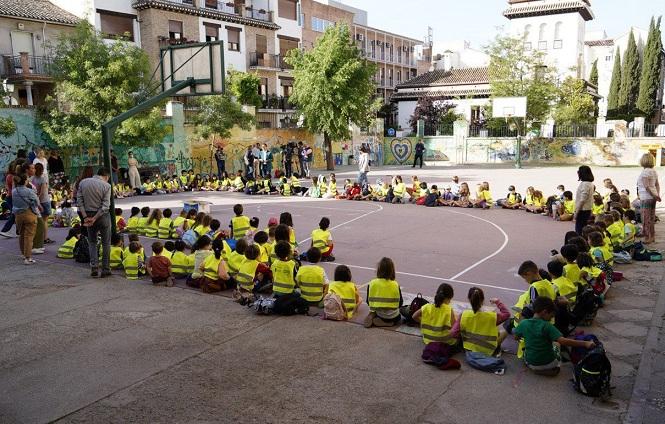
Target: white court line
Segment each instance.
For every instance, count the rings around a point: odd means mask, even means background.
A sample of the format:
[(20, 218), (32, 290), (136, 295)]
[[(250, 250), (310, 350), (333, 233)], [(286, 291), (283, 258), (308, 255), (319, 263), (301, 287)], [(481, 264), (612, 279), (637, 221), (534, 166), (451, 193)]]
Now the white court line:
[[(491, 288), (500, 290), (521, 293), (525, 290), (514, 289), (497, 286), (493, 285), (478, 283), (471, 282), (449, 278), (444, 278), (411, 273), (405, 272), (401, 272), (397, 271), (396, 274), (414, 277), (454, 283), (473, 286)], [(374, 271), (376, 268), (360, 266), (356, 265), (342, 264), (334, 262), (325, 262), (334, 265), (345, 265), (351, 268), (353, 268)], [(360, 289), (365, 287), (370, 283), (366, 283), (357, 287)]]
[[(357, 217), (339, 224), (329, 228), (329, 231), (331, 231), (342, 226), (349, 224), (358, 220), (366, 217), (372, 214), (382, 211), (384, 208), (380, 205), (375, 204), (373, 204), (379, 208), (369, 212), (368, 212)], [(298, 243), (299, 246), (306, 242), (311, 240), (311, 237), (310, 237), (303, 240)]]
[(462, 275), (475, 268), (490, 259), (502, 252), (508, 243), (509, 241), (509, 237), (505, 231), (498, 225), (493, 222), (483, 218), (470, 214), (462, 212), (448, 210), (444, 210), (447, 212), (462, 215), (488, 223), (498, 229), (502, 233), (504, 240), (502, 244), (496, 251), (473, 264), (451, 277), (450, 280), (455, 280)]
[[(366, 209), (355, 209), (335, 208), (323, 207), (309, 206), (299, 205), (295, 205), (292, 207), (297, 208), (321, 209), (328, 210), (340, 211), (349, 212), (371, 212)], [(269, 205), (271, 204), (267, 203), (256, 207), (258, 208), (267, 207), (271, 206)], [(370, 211), (373, 212), (375, 211)]]

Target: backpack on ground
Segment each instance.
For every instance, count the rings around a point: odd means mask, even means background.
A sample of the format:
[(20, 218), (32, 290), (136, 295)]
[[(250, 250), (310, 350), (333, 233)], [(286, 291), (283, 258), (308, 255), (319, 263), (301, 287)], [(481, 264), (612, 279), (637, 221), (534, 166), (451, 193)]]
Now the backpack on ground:
[(573, 368), (573, 384), (576, 390), (587, 396), (594, 397), (611, 397), (611, 391), (610, 383), (611, 375), (611, 364), (602, 345), (598, 344), (593, 349), (589, 350), (586, 354)]
[(285, 315), (306, 314), (309, 310), (309, 305), (307, 301), (303, 299), (297, 294), (288, 294), (277, 297), (275, 300), (273, 310), (274, 313), (280, 315)]
[(275, 299), (273, 298), (257, 298), (251, 306), (251, 307), (256, 314), (261, 315), (271, 315), (274, 309)]
[(343, 303), (339, 295), (335, 293), (330, 292), (326, 294), (323, 300), (324, 304), (324, 319), (339, 321), (342, 321), (346, 319), (346, 311)]
[(413, 315), (425, 305), (429, 303), (429, 301), (422, 297), (422, 293), (418, 293), (416, 296), (408, 306), (404, 306), (400, 308), (400, 312), (404, 318), (406, 324), (410, 326), (415, 326), (419, 324), (412, 319)]
[(76, 262), (81, 263), (90, 263), (90, 259), (89, 246), (88, 238), (84, 235), (79, 238), (74, 247), (73, 252), (74, 258)]
[(615, 252), (613, 254), (613, 258), (615, 263), (620, 264), (629, 264), (632, 262), (632, 258), (630, 254), (626, 251), (622, 250), (623, 251)]
[(588, 323), (594, 319), (598, 309), (602, 303), (601, 299), (591, 287), (586, 287), (579, 290), (576, 298), (576, 302), (571, 312), (571, 325), (576, 326)]

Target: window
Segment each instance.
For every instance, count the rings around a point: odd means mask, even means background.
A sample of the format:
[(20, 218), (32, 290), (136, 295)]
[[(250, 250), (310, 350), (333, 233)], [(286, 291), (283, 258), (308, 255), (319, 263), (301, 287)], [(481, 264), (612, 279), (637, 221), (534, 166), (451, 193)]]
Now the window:
[(169, 25), (169, 38), (172, 39), (179, 40), (183, 38), (183, 22), (181, 21), (176, 21), (170, 20), (168, 21)]
[(261, 35), (257, 34), (256, 37), (256, 52), (261, 55), (266, 54), (268, 50), (267, 45), (267, 38), (265, 35)]
[(400, 70), (398, 70), (396, 74), (397, 78), (397, 84), (401, 83), (402, 79), (401, 75), (402, 75)]
[(527, 51), (531, 51), (532, 49), (532, 43), (530, 42), (525, 42), (524, 45), (524, 50)]
[(397, 49), (397, 62), (400, 63), (402, 62), (402, 52), (403, 48), (402, 46), (398, 46)]
[(287, 78), (280, 78), (280, 85), (282, 86), (283, 96), (286, 97), (290, 97), (293, 93), (293, 79)]
[(97, 10), (100, 16), (101, 27), (101, 31), (104, 37), (112, 39), (124, 37), (131, 41), (134, 41), (134, 24), (135, 16), (126, 14), (112, 12), (101, 10)]
[(335, 25), (335, 23), (321, 18), (316, 17), (312, 17), (311, 20), (311, 29), (314, 31), (321, 32), (325, 32), (328, 27), (331, 27)]
[(217, 0), (205, 0), (205, 7), (207, 8), (216, 9), (218, 8), (218, 4)]
[(297, 1), (291, 0), (278, 0), (278, 16), (281, 18), (297, 21)]
[(546, 39), (546, 33), (547, 25), (544, 23), (540, 25), (539, 30), (539, 41), (542, 41)]
[(608, 55), (605, 57), (605, 61), (608, 62), (612, 61), (613, 60), (613, 56), (612, 55)]
[(555, 25), (555, 30), (554, 39), (557, 40), (561, 40), (561, 36), (562, 22), (557, 22)]
[(222, 26), (218, 24), (208, 23), (204, 23), (205, 33), (205, 38), (206, 42), (214, 41), (218, 41), (219, 39), (219, 28)]
[(532, 26), (530, 25), (526, 25), (524, 31), (524, 38), (527, 39), (529, 38), (532, 28)]
[(240, 52), (240, 34), (241, 30), (239, 28), (231, 27), (226, 26), (227, 31), (228, 42), (228, 50), (231, 51)]
[(297, 49), (299, 46), (299, 42), (293, 39), (279, 38), (280, 50), (280, 54), (282, 58), (285, 58), (287, 54), (290, 50)]
[(538, 49), (541, 50), (547, 50), (547, 41), (539, 41), (538, 44)]
[(392, 87), (393, 85), (393, 71), (394, 70), (390, 69), (388, 71), (388, 86)]
[(561, 49), (562, 47), (562, 40), (557, 40), (559, 39), (555, 40), (554, 40), (553, 44), (553, 48), (556, 49)]
[(259, 89), (259, 94), (263, 97), (267, 97), (268, 95), (268, 79), (266, 78), (261, 78)]

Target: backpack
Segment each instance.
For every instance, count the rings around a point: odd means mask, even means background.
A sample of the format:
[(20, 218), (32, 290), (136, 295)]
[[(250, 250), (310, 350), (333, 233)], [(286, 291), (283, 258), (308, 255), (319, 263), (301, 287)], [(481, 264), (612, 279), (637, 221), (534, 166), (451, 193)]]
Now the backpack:
[(298, 294), (288, 294), (281, 296), (277, 297), (274, 302), (273, 312), (279, 315), (283, 315), (306, 314), (309, 310), (309, 303), (305, 300), (301, 298)]
[(632, 258), (630, 254), (628, 252), (621, 250), (623, 251), (615, 252), (613, 254), (613, 258), (615, 263), (620, 264), (629, 264), (632, 262)]
[(188, 229), (182, 236), (182, 241), (189, 247), (193, 246), (196, 242), (198, 239), (198, 234), (193, 230), (195, 229)]
[(79, 238), (74, 247), (73, 252), (74, 258), (76, 262), (81, 263), (90, 263), (90, 259), (89, 246), (88, 238), (84, 235)]
[(429, 303), (428, 299), (423, 298), (421, 293), (418, 293), (412, 301), (409, 306), (404, 306), (400, 308), (400, 312), (405, 319), (406, 324), (410, 326), (416, 326), (418, 323), (413, 320), (413, 315), (425, 305)]
[(273, 313), (275, 302), (275, 298), (257, 298), (251, 306), (255, 313), (259, 315), (270, 315)]
[(323, 298), (324, 306), (324, 319), (339, 321), (342, 321), (346, 319), (346, 315), (344, 306), (342, 301), (340, 297), (335, 293), (330, 292)]
[(601, 343), (587, 352), (583, 358), (573, 367), (573, 384), (575, 389), (581, 393), (591, 397), (607, 397), (611, 396), (610, 378), (611, 378), (611, 364), (602, 345)]
[(580, 323), (591, 320), (595, 317), (596, 313), (602, 302), (600, 298), (591, 287), (581, 288), (578, 293), (575, 305), (571, 313), (571, 324), (576, 326)]
[(635, 244), (634, 250), (633, 257), (636, 261), (662, 261), (662, 254), (658, 251), (646, 249), (641, 242)]

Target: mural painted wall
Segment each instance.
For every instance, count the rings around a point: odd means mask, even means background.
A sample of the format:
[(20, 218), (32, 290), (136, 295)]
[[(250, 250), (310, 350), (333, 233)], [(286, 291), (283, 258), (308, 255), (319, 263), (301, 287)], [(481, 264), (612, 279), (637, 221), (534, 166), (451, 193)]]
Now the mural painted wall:
[(36, 121), (34, 109), (12, 108), (0, 108), (0, 116), (5, 117), (11, 117), (15, 122), (17, 129), (15, 134), (9, 137), (4, 137), (0, 136), (0, 172), (3, 176), (10, 162), (14, 160), (19, 149), (25, 149), (30, 150), (35, 147), (49, 146), (52, 142), (49, 136), (41, 130)]

